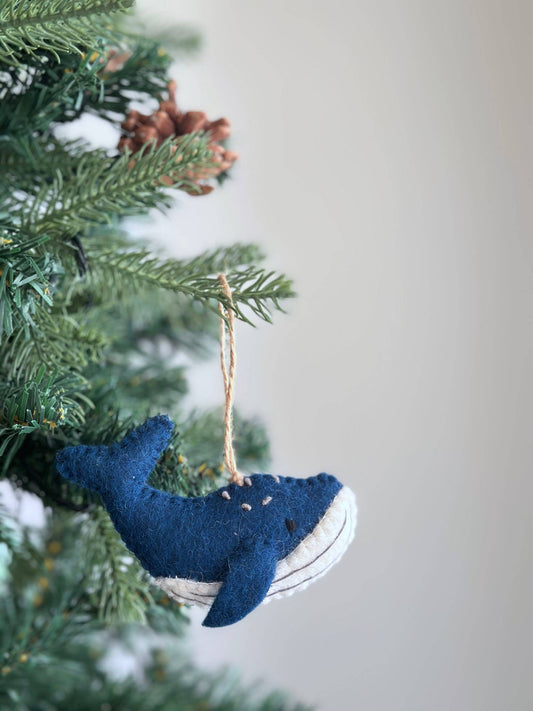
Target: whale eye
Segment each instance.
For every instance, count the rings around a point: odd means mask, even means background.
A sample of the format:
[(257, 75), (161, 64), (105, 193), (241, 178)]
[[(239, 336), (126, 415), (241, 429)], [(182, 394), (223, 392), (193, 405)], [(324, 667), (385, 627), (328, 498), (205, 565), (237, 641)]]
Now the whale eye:
[(285, 520), (285, 524), (289, 533), (293, 533), (297, 528), (297, 524), (294, 520), (286, 518)]

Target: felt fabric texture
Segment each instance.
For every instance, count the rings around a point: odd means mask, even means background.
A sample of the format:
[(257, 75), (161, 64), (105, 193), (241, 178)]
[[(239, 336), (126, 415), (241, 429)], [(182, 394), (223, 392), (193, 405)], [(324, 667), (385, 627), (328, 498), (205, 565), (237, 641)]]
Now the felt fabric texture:
[[(328, 572), (342, 557), (355, 534), (357, 512), (355, 496), (348, 487), (343, 486), (320, 521), (313, 530), (300, 544), (284, 558), (277, 561), (274, 579), (261, 603), (266, 604), (272, 600), (292, 595), (305, 588)], [(171, 597), (179, 602), (194, 604), (208, 609), (213, 604), (223, 585), (219, 582), (202, 582), (176, 577), (169, 578), (156, 578), (154, 582), (163, 589)]]
[[(203, 625), (215, 627), (232, 624), (245, 616), (265, 599), (274, 580), (280, 561), (288, 560), (304, 541), (313, 540), (313, 535), (344, 487), (334, 476), (323, 474), (305, 479), (257, 474), (247, 477), (244, 485), (230, 484), (203, 497), (187, 498), (158, 491), (145, 483), (172, 434), (173, 424), (167, 416), (160, 415), (150, 419), (119, 442), (110, 446), (69, 446), (57, 454), (56, 465), (61, 476), (100, 494), (114, 524), (127, 546), (156, 580), (182, 579), (203, 583), (219, 583), (216, 595), (209, 600), (210, 609)], [(323, 551), (330, 556), (335, 541), (347, 539), (345, 514), (344, 528), (337, 533), (330, 525), (331, 544), (322, 536)], [(322, 565), (326, 559), (321, 552)]]

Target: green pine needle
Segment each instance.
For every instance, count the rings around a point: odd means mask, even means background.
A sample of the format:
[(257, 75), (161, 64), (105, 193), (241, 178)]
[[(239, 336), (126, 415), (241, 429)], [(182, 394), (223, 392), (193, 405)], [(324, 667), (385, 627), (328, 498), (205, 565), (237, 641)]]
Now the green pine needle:
[(89, 246), (88, 251), (91, 267), (91, 278), (96, 279), (101, 288), (108, 290), (109, 296), (123, 293), (133, 289), (137, 290), (142, 285), (171, 290), (207, 305), (218, 313), (216, 304), (220, 302), (228, 309), (231, 305), (222, 288), (217, 274), (225, 273), (232, 293), (234, 311), (237, 317), (251, 324), (245, 309), (251, 310), (254, 315), (266, 321), (271, 322), (271, 308), (282, 310), (281, 301), (294, 296), (291, 281), (284, 276), (253, 265), (264, 257), (255, 246), (238, 244), (228, 248), (223, 247), (208, 251), (191, 260), (160, 259), (147, 250), (101, 250), (93, 252)]
[(44, 363), (47, 369), (80, 374), (91, 363), (99, 362), (103, 356), (103, 352), (110, 342), (110, 338), (98, 328), (85, 325), (67, 313), (53, 313), (41, 307), (34, 315), (34, 323), (29, 326), (29, 337), (24, 330), (18, 330), (11, 339), (6, 339), (0, 346), (0, 360), (9, 379), (22, 378), (32, 379)]
[(150, 590), (146, 575), (142, 570), (139, 563), (127, 550), (114, 527), (107, 513), (99, 508), (92, 512), (91, 521), (86, 523), (90, 528), (89, 538), (94, 565), (94, 579), (90, 589), (90, 595), (94, 598), (98, 613), (99, 619), (107, 623), (128, 622), (146, 622), (146, 606), (152, 602)]
[(34, 197), (28, 196), (27, 202), (20, 205), (19, 211), (13, 209), (13, 216), (20, 220), (21, 228), (28, 233), (38, 235), (45, 234), (54, 238), (73, 236), (95, 225), (113, 222), (116, 216), (139, 214), (150, 208), (169, 204), (168, 188), (163, 180), (171, 175), (174, 188), (190, 191), (197, 189), (191, 173), (210, 166), (212, 154), (208, 146), (208, 137), (193, 133), (174, 139), (169, 139), (157, 148), (147, 145), (145, 149), (134, 155), (127, 153), (117, 158), (104, 157), (101, 153), (88, 153), (80, 157), (74, 174), (65, 176), (58, 170), (51, 186), (45, 184)]
[(97, 49), (98, 39), (105, 30), (111, 14), (131, 7), (134, 0), (3, 0), (0, 6), (0, 61), (18, 64), (25, 53), (34, 55), (39, 51), (48, 51), (59, 59), (59, 52), (74, 52), (81, 53), (81, 49)]
[(22, 328), (27, 338), (30, 326), (35, 326), (34, 316), (37, 310), (42, 308), (43, 303), (52, 306), (51, 285), (51, 279), (54, 269), (54, 264), (49, 254), (39, 257), (33, 255), (34, 248), (42, 244), (46, 239), (42, 237), (24, 242), (4, 237), (0, 239), (0, 264), (0, 341), (3, 336), (10, 336), (16, 328)]
[(81, 426), (84, 416), (81, 402), (86, 405), (91, 404), (83, 394), (88, 384), (80, 375), (55, 373), (46, 377), (46, 368), (42, 365), (33, 379), (6, 381), (0, 384), (0, 457), (2, 461), (1, 471), (5, 474), (14, 456), (22, 444), (25, 437), (40, 431), (46, 435), (62, 425)]

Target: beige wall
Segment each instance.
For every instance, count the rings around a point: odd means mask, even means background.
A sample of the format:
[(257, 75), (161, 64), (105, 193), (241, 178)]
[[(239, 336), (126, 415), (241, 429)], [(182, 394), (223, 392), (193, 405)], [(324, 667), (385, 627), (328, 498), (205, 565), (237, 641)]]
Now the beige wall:
[[(294, 276), (300, 296), (271, 328), (239, 329), (238, 406), (265, 418), (271, 435), (275, 473), (307, 476), (326, 469), (350, 484), (358, 495), (360, 518), (356, 540), (340, 565), (307, 592), (262, 608), (234, 627), (217, 631), (194, 628), (194, 649), (205, 664), (236, 663), (248, 679), (263, 678), (328, 711), (494, 711), (531, 709), (532, 600), (531, 541), (533, 386), (533, 318), (531, 33), (533, 4), (516, 0), (361, 0), (181, 1), (142, 0), (139, 5), (164, 21), (193, 20), (204, 32), (205, 48), (198, 62), (176, 69), (183, 104), (230, 117), (235, 127), (232, 146), (242, 154), (230, 184), (207, 198), (185, 200), (169, 222), (159, 219), (159, 228), (178, 254), (194, 252), (212, 244), (251, 239), (267, 246), (272, 264)], [(198, 402), (221, 401), (221, 381), (215, 360), (197, 372), (193, 387)]]

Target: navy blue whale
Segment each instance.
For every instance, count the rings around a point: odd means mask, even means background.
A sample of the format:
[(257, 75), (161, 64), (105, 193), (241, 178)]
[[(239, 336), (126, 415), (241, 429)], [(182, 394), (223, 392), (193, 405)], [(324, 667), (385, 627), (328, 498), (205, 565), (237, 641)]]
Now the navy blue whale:
[(56, 455), (56, 467), (63, 477), (100, 494), (114, 524), (125, 543), (161, 588), (178, 601), (202, 606), (209, 610), (203, 624), (212, 627), (224, 626), (240, 620), (262, 602), (292, 594), (325, 573), (343, 554), (354, 535), (356, 516), (355, 496), (333, 476), (323, 474), (305, 479), (258, 474), (246, 477), (244, 485), (230, 484), (203, 497), (189, 498), (169, 494), (150, 487), (146, 482), (171, 435), (173, 424), (166, 415), (151, 418), (119, 442), (108, 446), (78, 446), (65, 448)]

